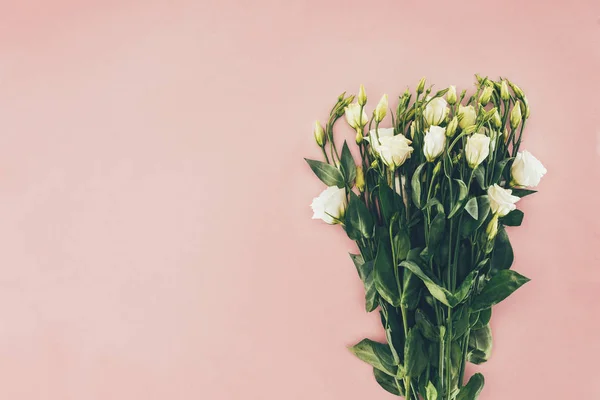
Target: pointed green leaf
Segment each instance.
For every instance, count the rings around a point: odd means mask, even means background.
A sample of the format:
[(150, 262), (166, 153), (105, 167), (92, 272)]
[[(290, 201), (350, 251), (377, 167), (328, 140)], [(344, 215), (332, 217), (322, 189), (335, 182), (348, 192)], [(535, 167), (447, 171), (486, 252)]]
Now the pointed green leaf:
[(403, 275), (403, 288), (401, 296), (401, 305), (407, 309), (412, 310), (416, 308), (419, 303), (420, 299), (421, 291), (423, 285), (421, 280), (409, 270), (405, 269)]
[(374, 278), (375, 286), (379, 294), (389, 303), (395, 306), (400, 306), (400, 297), (394, 269), (389, 248), (385, 245), (382, 238), (382, 240), (380, 240), (374, 266)]
[(485, 362), (490, 359), (492, 348), (492, 335), (490, 326), (487, 324), (480, 329), (471, 331), (470, 333), (468, 347), (468, 361), (475, 364), (480, 364)]
[(511, 158), (507, 158), (497, 162), (494, 168), (493, 175), (492, 179), (490, 183), (492, 185), (496, 183), (501, 179), (504, 169), (508, 162), (512, 161), (513, 160), (512, 156)]
[(308, 164), (317, 177), (324, 183), (328, 186), (336, 186), (340, 188), (345, 187), (344, 178), (341, 172), (335, 167), (329, 164), (319, 161), (315, 160), (305, 159)]
[(501, 218), (500, 221), (503, 225), (508, 226), (520, 226), (522, 222), (524, 215), (524, 214), (521, 210), (515, 209), (507, 214), (507, 215)]
[(374, 262), (372, 261), (364, 262), (364, 261), (361, 255), (356, 255), (350, 254), (351, 257), (356, 267), (358, 273), (364, 285), (365, 291), (365, 303), (366, 311), (370, 312), (376, 309), (377, 305), (377, 291), (374, 284), (373, 277), (373, 268)]
[(479, 219), (478, 218), (478, 205), (477, 198), (473, 197), (469, 199), (465, 205), (465, 209), (470, 216), (475, 220)]
[(421, 279), (429, 291), (432, 296), (447, 306), (452, 307), (456, 306), (458, 303), (452, 293), (447, 290), (439, 285), (431, 278), (426, 274), (422, 270), (417, 264), (411, 261), (407, 260), (400, 263), (400, 267), (401, 266), (405, 267)]
[(512, 188), (512, 195), (522, 198), (532, 194), (537, 193), (537, 191), (535, 190), (526, 189), (516, 188)]
[(421, 181), (420, 183), (421, 177), (421, 172), (427, 163), (423, 163), (417, 167), (411, 179), (412, 194), (412, 198), (413, 202), (417, 208), (421, 209)]
[(418, 308), (415, 313), (415, 324), (420, 330), (423, 336), (427, 339), (435, 342), (439, 340), (439, 330), (431, 321), (423, 311)]
[(369, 210), (366, 205), (354, 192), (349, 191), (350, 199), (346, 212), (345, 219), (345, 227), (348, 237), (353, 240), (358, 240), (364, 238), (372, 238), (374, 227), (374, 220)]
[(381, 213), (385, 223), (387, 227), (388, 226), (394, 214), (399, 211), (396, 205), (403, 205), (402, 201), (397, 193), (390, 188), (385, 181), (382, 181), (378, 187), (379, 196), (379, 200), (381, 207)]
[(397, 381), (394, 377), (388, 375), (375, 368), (373, 368), (374, 375), (377, 382), (382, 388), (388, 392), (397, 396), (404, 396), (404, 389), (401, 382)]
[(497, 233), (494, 244), (494, 248), (491, 259), (491, 268), (493, 274), (500, 270), (504, 270), (510, 268), (514, 260), (514, 255), (512, 247), (507, 233), (504, 227), (499, 227), (498, 233)]
[(426, 400), (438, 400), (438, 392), (434, 384), (430, 381), (428, 381), (425, 391), (426, 391)]
[(523, 276), (512, 270), (501, 270), (489, 280), (481, 292), (474, 298), (471, 306), (472, 310), (477, 311), (485, 309), (497, 304), (506, 298), (524, 284), (528, 282), (530, 279)]
[(367, 363), (388, 375), (395, 376), (397, 372), (397, 368), (394, 364), (394, 361), (390, 349), (387, 344), (376, 342), (369, 339), (363, 339), (362, 341), (353, 346), (349, 347), (350, 351), (361, 360)]
[(474, 170), (474, 174), (475, 178), (481, 189), (485, 190), (488, 188), (485, 184), (485, 167), (481, 164)]
[(455, 182), (457, 187), (458, 193), (456, 194), (454, 199), (452, 199), (453, 203), (448, 219), (452, 218), (461, 209), (468, 194), (468, 189), (466, 185), (463, 181), (458, 179), (452, 180)]
[(477, 201), (477, 207), (478, 213), (477, 219), (467, 218), (463, 218), (461, 221), (461, 235), (465, 237), (469, 236), (485, 222), (490, 211), (489, 199), (487, 195), (476, 197)]
[(345, 178), (345, 182), (347, 183), (349, 187), (352, 187), (354, 181), (356, 177), (356, 165), (346, 142), (344, 141), (341, 154), (341, 169), (343, 174)]
[(429, 233), (428, 251), (432, 254), (436, 251), (440, 243), (444, 237), (444, 232), (446, 221), (446, 216), (442, 213), (438, 213), (431, 222)]
[(480, 373), (476, 373), (470, 378), (469, 382), (465, 386), (461, 388), (458, 395), (455, 400), (477, 400), (482, 389), (484, 385), (484, 376)]
[(428, 361), (427, 353), (423, 339), (418, 329), (413, 328), (408, 331), (408, 336), (406, 341), (404, 358), (405, 364), (406, 375), (410, 377), (418, 377), (425, 369), (427, 367)]

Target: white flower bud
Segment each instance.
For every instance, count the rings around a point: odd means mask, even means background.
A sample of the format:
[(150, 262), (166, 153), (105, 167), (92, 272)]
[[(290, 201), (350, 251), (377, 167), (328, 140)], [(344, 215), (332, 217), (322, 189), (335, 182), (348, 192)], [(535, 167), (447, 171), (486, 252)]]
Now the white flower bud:
[(517, 186), (536, 187), (539, 183), (541, 179), (547, 172), (547, 170), (539, 160), (526, 150), (522, 152), (518, 152), (511, 168), (511, 184)]
[[(356, 130), (360, 130), (367, 124), (368, 120), (367, 114), (363, 108), (357, 103), (352, 103), (345, 107), (345, 114), (347, 121), (350, 126)], [(363, 112), (361, 114), (361, 107)]]
[(364, 107), (364, 106), (367, 102), (367, 97), (365, 89), (363, 85), (361, 83), (359, 90), (359, 92), (357, 100), (358, 104)]
[(381, 122), (385, 117), (387, 113), (388, 103), (388, 95), (384, 94), (380, 100), (376, 108), (374, 113), (375, 121), (377, 122)]
[(447, 103), (445, 99), (441, 98), (435, 98), (429, 101), (423, 112), (423, 116), (426, 121), (429, 125), (440, 125), (446, 118), (449, 112), (449, 108), (447, 107)]
[(476, 111), (473, 106), (464, 106), (460, 105), (458, 114), (459, 118), (459, 126), (463, 129), (475, 125), (477, 117)]
[(323, 129), (319, 121), (315, 121), (314, 137), (317, 144), (321, 147), (323, 147), (326, 142), (326, 137)]
[(451, 120), (446, 128), (446, 136), (449, 137), (453, 137), (456, 132), (459, 123), (458, 118), (457, 116), (454, 116), (452, 120)]
[(344, 216), (347, 204), (345, 189), (332, 186), (324, 190), (318, 197), (313, 199), (311, 206), (313, 213), (312, 219), (321, 219), (329, 224), (337, 224), (341, 222)]
[(465, 156), (468, 164), (470, 168), (474, 169), (480, 164), (488, 157), (490, 148), (490, 137), (480, 133), (476, 133), (469, 137), (468, 138), (465, 147)]
[(489, 241), (490, 241), (494, 240), (497, 234), (498, 230), (498, 214), (494, 214), (492, 218), (486, 228), (486, 233)]
[(452, 86), (449, 86), (448, 91), (446, 95), (447, 102), (451, 105), (454, 105), (457, 101), (457, 97), (456, 88), (454, 85), (450, 85)]
[(493, 93), (494, 89), (490, 86), (486, 86), (481, 94), (479, 99), (479, 103), (484, 106), (488, 104)]
[(515, 204), (520, 198), (512, 195), (512, 190), (503, 188), (496, 184), (494, 184), (488, 188), (487, 193), (490, 203), (490, 207), (493, 213), (498, 215), (500, 217), (507, 215), (511, 211), (517, 208)]
[(510, 98), (509, 90), (508, 89), (508, 85), (506, 81), (507, 80), (502, 80), (501, 85), (501, 96), (502, 100), (506, 101), (507, 100)]
[(427, 78), (423, 77), (418, 84), (416, 89), (418, 94), (422, 93), (424, 90), (425, 85), (426, 81), (426, 79)]
[(424, 137), (424, 141), (423, 150), (425, 156), (428, 162), (432, 162), (438, 157), (442, 154), (445, 149), (446, 139), (445, 128), (438, 126), (430, 126)]

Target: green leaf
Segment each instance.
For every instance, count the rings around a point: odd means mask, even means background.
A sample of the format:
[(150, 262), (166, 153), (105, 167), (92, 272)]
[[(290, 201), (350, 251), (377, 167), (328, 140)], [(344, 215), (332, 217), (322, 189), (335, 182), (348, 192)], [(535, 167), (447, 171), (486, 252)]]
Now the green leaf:
[(468, 194), (468, 189), (466, 185), (463, 181), (458, 179), (454, 179), (454, 181), (458, 187), (458, 192), (456, 195), (455, 199), (452, 199), (453, 205), (451, 208), (450, 214), (448, 215), (448, 219), (452, 218), (462, 207), (466, 198)]
[(434, 384), (430, 381), (429, 380), (426, 386), (426, 400), (438, 400), (438, 392)]
[(537, 193), (537, 191), (536, 190), (524, 189), (516, 188), (512, 188), (512, 195), (522, 198), (532, 194)]
[(350, 200), (346, 211), (345, 220), (345, 227), (348, 237), (353, 240), (359, 240), (363, 238), (371, 238), (373, 234), (374, 222), (372, 215), (366, 205), (354, 192), (350, 191)]
[(434, 325), (423, 311), (418, 308), (415, 313), (415, 323), (421, 332), (424, 337), (429, 340), (435, 342), (439, 340), (439, 330)]
[(524, 215), (524, 214), (521, 210), (515, 209), (507, 214), (507, 215), (501, 218), (500, 221), (503, 225), (508, 226), (520, 226), (522, 222)]
[(486, 190), (487, 188), (485, 184), (485, 168), (482, 163), (473, 171), (476, 180), (481, 188), (481, 189)]
[(373, 267), (374, 263), (372, 260), (365, 263), (361, 255), (356, 255), (350, 254), (351, 257), (356, 267), (358, 273), (364, 285), (365, 291), (365, 303), (366, 311), (370, 312), (376, 309), (377, 305), (377, 291), (374, 284), (373, 275)]
[(349, 187), (352, 187), (354, 181), (356, 177), (356, 165), (346, 142), (344, 141), (341, 154), (341, 169), (343, 174), (345, 178), (345, 182), (347, 183)]
[(479, 219), (478, 218), (478, 205), (477, 198), (473, 197), (466, 202), (465, 209), (470, 216), (475, 220)]
[(415, 263), (411, 261), (407, 260), (400, 263), (400, 265), (408, 269), (422, 280), (432, 296), (447, 306), (452, 307), (456, 306), (458, 302), (451, 292), (437, 284), (433, 279), (423, 272), (421, 268)]
[(474, 298), (471, 306), (472, 310), (477, 311), (485, 309), (497, 304), (506, 298), (524, 284), (531, 280), (523, 276), (512, 270), (501, 270), (489, 280), (481, 292)]
[(397, 382), (395, 378), (386, 374), (375, 368), (373, 368), (373, 372), (376, 380), (379, 385), (388, 392), (397, 396), (404, 396), (404, 389), (401, 385), (401, 382)]
[(317, 177), (324, 183), (328, 186), (336, 186), (340, 188), (345, 187), (344, 177), (340, 171), (335, 167), (329, 164), (319, 161), (315, 160), (305, 159), (308, 164)]
[(367, 363), (388, 375), (395, 376), (397, 372), (397, 368), (394, 364), (394, 361), (390, 349), (387, 344), (376, 342), (369, 339), (363, 339), (362, 341), (353, 346), (349, 347), (350, 351), (361, 360)]
[(393, 264), (392, 261), (390, 251), (384, 243), (384, 239), (379, 241), (378, 249), (374, 265), (374, 278), (375, 286), (381, 297), (394, 306), (400, 306), (400, 297)]
[(401, 305), (407, 309), (412, 310), (416, 308), (419, 303), (421, 294), (422, 284), (421, 280), (409, 270), (404, 270), (403, 277), (403, 288), (401, 296)]
[(392, 243), (394, 247), (394, 253), (398, 261), (402, 261), (402, 260), (406, 259), (407, 255), (410, 250), (410, 238), (407, 232), (402, 229), (393, 237)]
[(477, 330), (482, 328), (487, 325), (490, 321), (492, 313), (492, 308), (487, 308), (489, 309), (484, 309), (478, 312), (478, 319), (472, 324), (472, 328), (473, 330)]
[(476, 220), (471, 218), (463, 218), (461, 221), (461, 234), (464, 238), (470, 235), (477, 229), (482, 226), (490, 212), (490, 206), (489, 199), (487, 195), (476, 197), (477, 201), (478, 216)]
[(431, 222), (429, 233), (428, 251), (432, 254), (436, 251), (440, 243), (444, 236), (444, 232), (446, 220), (446, 216), (442, 213), (438, 213)]
[(454, 295), (459, 303), (465, 300), (471, 289), (478, 271), (474, 270), (468, 274), (454, 294)]
[(492, 185), (498, 182), (500, 179), (507, 163), (513, 160), (512, 156), (511, 158), (507, 158), (496, 163), (493, 173), (493, 175), (492, 180), (490, 184)]
[(493, 274), (500, 270), (504, 270), (510, 268), (514, 260), (514, 255), (512, 247), (507, 233), (503, 226), (499, 227), (497, 235), (495, 239), (494, 250), (491, 259), (491, 268)]
[(487, 323), (484, 327), (470, 332), (467, 357), (469, 362), (476, 364), (480, 364), (486, 362), (491, 355), (492, 347), (492, 335), (490, 326)]
[(426, 164), (425, 162), (417, 167), (411, 179), (412, 194), (412, 198), (413, 202), (417, 208), (421, 209), (421, 184), (420, 179), (421, 179), (420, 175), (422, 171)]
[(465, 306), (459, 308), (457, 313), (453, 314), (453, 330), (452, 335), (453, 339), (457, 339), (463, 336), (469, 327), (469, 321), (470, 315), (469, 308)]
[(482, 389), (484, 385), (484, 376), (480, 373), (476, 373), (471, 377), (469, 381), (465, 386), (461, 388), (458, 395), (455, 400), (477, 400)]
[(427, 353), (423, 339), (418, 329), (413, 328), (409, 330), (405, 346), (405, 353), (404, 357), (405, 365), (406, 375), (410, 377), (418, 377), (425, 369), (427, 367), (428, 361)]
[(398, 211), (396, 204), (403, 204), (398, 194), (393, 191), (387, 184), (385, 181), (381, 181), (380, 185), (378, 187), (380, 206), (381, 204), (381, 213), (387, 227), (388, 227), (393, 215)]

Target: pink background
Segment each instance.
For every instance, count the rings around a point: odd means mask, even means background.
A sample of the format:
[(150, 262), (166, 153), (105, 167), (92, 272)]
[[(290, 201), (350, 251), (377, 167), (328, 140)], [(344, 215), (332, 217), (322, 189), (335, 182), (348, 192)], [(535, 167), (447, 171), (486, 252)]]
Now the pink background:
[(311, 135), (314, 118), (324, 120), (338, 93), (365, 84), (372, 103), (385, 91), (393, 98), (424, 75), (440, 87), (451, 84), (468, 88), (474, 73), (509, 76), (527, 92), (533, 112), (524, 147), (542, 159), (549, 171), (536, 195), (519, 203), (527, 215), (522, 227), (510, 230), (516, 254), (516, 269), (534, 280), (495, 310), (493, 322), (495, 345), (491, 362), (480, 368), (487, 378), (482, 400), (529, 399), (599, 399), (600, 218), (597, 211), (600, 173), (600, 4), (597, 0), (543, 1), (384, 1), (373, 3), (353, 1), (45, 1), (1, 1), (0, 22), (0, 398), (10, 400), (200, 399), (287, 400), (393, 399), (376, 385), (369, 367), (354, 358), (345, 347), (365, 337), (382, 338), (377, 315), (363, 312), (361, 284), (346, 253), (355, 249), (340, 230), (312, 220), (308, 204), (323, 188), (301, 157), (320, 157)]

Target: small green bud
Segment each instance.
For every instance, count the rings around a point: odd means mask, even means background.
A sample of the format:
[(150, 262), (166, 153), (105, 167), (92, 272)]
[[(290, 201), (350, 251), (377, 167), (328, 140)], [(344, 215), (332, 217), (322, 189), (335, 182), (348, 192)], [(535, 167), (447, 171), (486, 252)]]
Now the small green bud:
[(446, 97), (448, 104), (452, 105), (456, 104), (457, 100), (457, 98), (456, 87), (452, 85), (450, 87), (449, 85), (448, 91)]
[(385, 117), (387, 113), (388, 103), (388, 95), (384, 94), (380, 100), (374, 112), (374, 117), (376, 122), (381, 122)]
[(484, 106), (487, 105), (494, 91), (493, 87), (487, 86), (486, 86), (481, 94), (479, 99), (479, 103)]
[(518, 98), (521, 99), (524, 97), (524, 94), (522, 90), (515, 84), (511, 82), (509, 82), (510, 85), (513, 91)]
[(363, 85), (361, 84), (359, 89), (358, 100), (357, 100), (359, 105), (364, 106), (367, 102), (367, 97), (365, 89)]
[(490, 241), (494, 240), (498, 232), (498, 215), (497, 213), (493, 215), (493, 216), (486, 228), (486, 233), (489, 241)]
[(441, 169), (441, 161), (439, 161), (435, 166), (433, 170), (433, 175), (434, 177), (437, 176)]
[(527, 98), (526, 96), (523, 96), (521, 106), (523, 110), (523, 114), (525, 119), (528, 119), (530, 115), (530, 109)]
[(521, 123), (522, 119), (522, 114), (520, 104), (518, 101), (514, 106), (511, 112), (510, 119), (510, 124), (512, 129), (514, 129)]
[(494, 107), (494, 112), (492, 117), (492, 121), (494, 125), (497, 129), (501, 128), (502, 124), (502, 121), (499, 113), (497, 109), (495, 108)]
[(319, 147), (323, 147), (325, 145), (326, 141), (326, 136), (324, 131), (319, 121), (315, 121), (314, 138)]
[(359, 130), (357, 130), (357, 132), (355, 140), (357, 144), (361, 144), (363, 140), (363, 135), (361, 131)]
[(446, 136), (449, 137), (453, 137), (457, 130), (459, 123), (458, 117), (456, 116), (455, 115), (446, 128)]
[(365, 187), (365, 180), (363, 168), (361, 166), (357, 166), (356, 169), (356, 175), (355, 182), (356, 186), (360, 192), (363, 192)]
[(419, 94), (423, 93), (426, 81), (426, 79), (427, 78), (423, 77), (418, 84), (416, 89), (418, 94)]
[(378, 161), (376, 158), (371, 164), (371, 168), (375, 169), (376, 168), (378, 167)]
[(502, 100), (507, 101), (510, 97), (509, 91), (508, 89), (508, 85), (506, 81), (507, 80), (502, 80), (501, 85), (500, 91)]
[(463, 132), (466, 134), (470, 134), (476, 131), (477, 126), (476, 125), (472, 125), (463, 129)]

